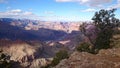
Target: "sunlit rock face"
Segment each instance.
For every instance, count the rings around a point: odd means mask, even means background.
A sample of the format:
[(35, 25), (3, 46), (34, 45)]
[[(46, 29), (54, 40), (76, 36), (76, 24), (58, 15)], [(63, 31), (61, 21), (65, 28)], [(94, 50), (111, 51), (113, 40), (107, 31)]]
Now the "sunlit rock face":
[(21, 27), (26, 30), (40, 30), (38, 29), (43, 28), (55, 30), (61, 30), (66, 32), (69, 33), (73, 31), (78, 31), (79, 29), (79, 24), (80, 26), (81, 22), (57, 22), (45, 21), (35, 20), (23, 19), (19, 19), (5, 18), (0, 18), (0, 21), (6, 23), (8, 23), (13, 26)]
[(40, 58), (41, 55), (42, 57), (42, 53), (44, 44), (43, 44), (40, 42), (35, 41), (27, 42), (22, 41), (18, 40), (16, 41), (4, 40), (0, 40), (0, 49), (2, 49), (4, 53), (5, 53), (10, 56), (10, 60), (16, 61), (20, 63), (23, 67), (28, 67), (28, 68), (32, 67), (36, 68), (34, 67), (42, 66), (47, 64), (48, 60), (45, 59), (47, 58)]
[(39, 68), (48, 64), (50, 64), (53, 59), (53, 58), (58, 51), (64, 48), (65, 47), (61, 44), (56, 42), (56, 43), (54, 42), (53, 46), (49, 46), (51, 45), (44, 43), (46, 42), (36, 41), (22, 41), (20, 40), (12, 41), (8, 39), (1, 39), (0, 42), (0, 49), (2, 49), (4, 53), (5, 53), (10, 56), (10, 60), (16, 61), (20, 63), (20, 65), (26, 68)]
[(71, 55), (71, 56), (67, 59), (62, 60), (56, 67), (53, 68), (120, 68), (120, 54), (119, 50), (120, 52), (120, 48), (115, 48), (117, 49), (113, 49), (101, 50), (100, 51), (97, 55), (89, 54), (91, 53), (81, 52), (75, 52), (72, 54)]
[(74, 22), (44, 22), (38, 21), (37, 25), (36, 25), (32, 23), (27, 24), (25, 27), (26, 30), (39, 30), (39, 28), (45, 28), (55, 30), (60, 30), (64, 31), (68, 33), (72, 32), (74, 30), (78, 31), (80, 23)]

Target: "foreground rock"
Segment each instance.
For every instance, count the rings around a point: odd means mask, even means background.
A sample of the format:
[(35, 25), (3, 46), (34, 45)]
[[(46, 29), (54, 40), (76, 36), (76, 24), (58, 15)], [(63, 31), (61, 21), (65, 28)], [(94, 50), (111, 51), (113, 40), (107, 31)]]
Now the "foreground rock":
[(81, 52), (75, 52), (72, 54), (71, 55), (68, 59), (66, 59), (62, 60), (56, 67), (53, 68), (120, 68), (120, 48), (116, 48), (118, 49), (112, 49), (102, 50), (96, 55), (91, 54), (84, 52), (79, 53)]
[[(42, 50), (43, 48), (41, 43), (35, 42), (29, 42), (29, 43), (21, 41), (17, 40), (19, 41), (2, 40), (0, 40), (0, 47), (3, 51), (5, 53), (9, 55), (10, 56), (10, 60), (16, 61), (20, 63), (23, 67), (31, 66), (31, 63), (36, 62), (32, 60), (37, 60), (37, 59), (42, 52)], [(42, 64), (42, 60), (43, 62), (45, 61), (41, 59), (41, 62), (35, 64)], [(44, 65), (46, 64), (45, 62)]]
[(0, 40), (0, 49), (2, 49), (4, 53), (10, 56), (10, 60), (12, 60), (20, 63), (21, 66), (27, 68), (39, 68), (48, 64), (51, 62), (53, 57), (54, 57), (55, 53), (61, 49), (62, 49), (62, 45), (61, 47), (59, 46), (60, 47), (54, 46), (48, 46), (44, 43), (39, 41), (19, 41), (21, 40), (13, 41), (9, 40), (5, 39), (7, 40), (3, 39), (5, 40)]

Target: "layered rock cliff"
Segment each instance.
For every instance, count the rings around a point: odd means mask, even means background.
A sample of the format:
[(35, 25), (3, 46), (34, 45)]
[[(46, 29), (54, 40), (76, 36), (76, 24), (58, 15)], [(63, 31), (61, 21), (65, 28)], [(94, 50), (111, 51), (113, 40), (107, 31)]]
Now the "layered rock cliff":
[(23, 41), (19, 40), (13, 41), (7, 39), (4, 39), (0, 40), (0, 49), (1, 49), (4, 51), (2, 52), (10, 56), (10, 60), (12, 60), (20, 63), (20, 65), (26, 68), (35, 68), (39, 67), (40, 68), (42, 66), (44, 66), (50, 63), (51, 62), (53, 57), (54, 57), (55, 53), (59, 51), (59, 50), (63, 48), (63, 46), (59, 45), (61, 46), (57, 46), (57, 44), (53, 46), (46, 45), (44, 42), (36, 41)]

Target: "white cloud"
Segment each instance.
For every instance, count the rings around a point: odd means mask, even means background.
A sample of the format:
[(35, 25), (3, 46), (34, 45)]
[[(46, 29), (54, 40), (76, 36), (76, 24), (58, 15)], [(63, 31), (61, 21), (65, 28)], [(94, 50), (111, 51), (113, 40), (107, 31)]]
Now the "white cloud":
[(14, 13), (19, 13), (23, 11), (20, 9), (15, 9), (13, 10), (8, 11)]
[(91, 6), (94, 5), (92, 6), (99, 5), (110, 3), (113, 1), (111, 0), (91, 0), (91, 5), (90, 3)]
[(83, 5), (86, 5), (94, 7), (99, 7), (104, 4), (112, 2), (112, 0), (56, 0), (56, 2), (78, 2)]
[(89, 2), (89, 0), (81, 0), (82, 4), (83, 3)]
[(7, 0), (0, 0), (0, 3), (7, 3)]
[(115, 8), (120, 8), (120, 0), (117, 0), (117, 4), (115, 4), (110, 6), (109, 5), (107, 9), (109, 10)]
[[(0, 12), (0, 18), (11, 18), (24, 19), (32, 19), (37, 20), (50, 21), (62, 21), (60, 20), (65, 21), (72, 21), (72, 20), (74, 21), (79, 18), (74, 16), (71, 17), (67, 16), (69, 17), (59, 16), (54, 15), (42, 16), (38, 16), (33, 13), (29, 11), (24, 11), (20, 9), (15, 9), (13, 10), (9, 10), (4, 12)], [(53, 14), (53, 11), (45, 11), (47, 15), (48, 14)]]
[(70, 1), (75, 2), (72, 0), (56, 0), (56, 2), (72, 2)]
[(92, 8), (87, 8), (89, 9), (82, 10), (82, 12), (92, 12), (96, 11), (96, 10)]
[(120, 2), (120, 0), (117, 1)]
[(79, 21), (81, 19), (79, 17), (75, 16), (59, 16), (55, 15), (53, 16), (41, 16), (41, 19), (45, 21)]
[(27, 11), (22, 14), (24, 15), (35, 15), (31, 12)]
[(89, 1), (90, 0), (56, 0), (56, 2), (76, 2), (85, 3)]
[(54, 14), (54, 11), (46, 11), (43, 13), (48, 14)]
[(15, 9), (13, 10), (6, 11), (4, 12), (0, 12), (0, 18), (20, 18), (21, 20), (21, 18), (34, 19), (40, 19), (40, 17), (31, 12), (27, 11), (23, 11), (19, 9)]
[(113, 7), (110, 8), (120, 8), (120, 4), (116, 4), (118, 5), (114, 5)]

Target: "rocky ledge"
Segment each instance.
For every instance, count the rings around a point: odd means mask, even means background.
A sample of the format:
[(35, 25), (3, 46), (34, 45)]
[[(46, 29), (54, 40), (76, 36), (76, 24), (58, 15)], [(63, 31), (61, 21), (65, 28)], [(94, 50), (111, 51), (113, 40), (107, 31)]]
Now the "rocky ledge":
[(66, 59), (62, 60), (56, 67), (53, 68), (120, 68), (120, 48), (113, 48), (115, 49), (100, 50), (98, 54), (96, 54), (96, 55), (85, 52), (77, 52), (77, 51), (72, 54), (71, 55), (68, 59)]

